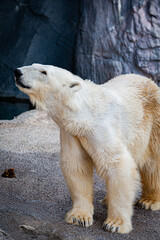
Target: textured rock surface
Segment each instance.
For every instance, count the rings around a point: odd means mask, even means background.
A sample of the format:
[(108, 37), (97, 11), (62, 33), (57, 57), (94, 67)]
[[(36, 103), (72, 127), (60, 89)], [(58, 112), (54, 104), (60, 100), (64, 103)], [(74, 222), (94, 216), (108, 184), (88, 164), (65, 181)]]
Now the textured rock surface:
[(81, 19), (81, 24), (78, 36), (76, 56), (76, 73), (84, 78), (89, 78), (98, 83), (103, 83), (116, 75), (133, 72), (150, 77), (159, 83), (160, 79), (160, 0), (110, 0), (106, 1), (102, 0), (93, 1), (87, 0), (81, 0), (83, 12)]
[[(45, 64), (52, 64), (69, 70), (84, 78), (90, 79), (97, 83), (103, 83), (117, 75), (131, 72), (147, 76), (153, 78), (159, 85), (160, 77), (160, 0), (67, 0), (44, 0), (7, 0), (1, 0), (0, 19), (0, 97), (6, 97), (27, 98), (27, 96), (19, 91), (14, 84), (13, 73), (13, 69), (18, 66), (27, 65), (37, 62)], [(3, 111), (13, 113), (9, 115), (15, 116), (17, 112), (12, 104), (7, 105), (4, 101), (0, 113), (0, 118), (4, 117)], [(29, 110), (29, 105), (23, 105), (19, 111)]]
[(133, 240), (137, 239), (144, 240), (160, 240), (160, 226), (159, 221), (160, 215), (160, 211), (155, 212), (149, 211), (134, 207), (133, 225), (134, 229), (131, 233), (126, 235), (112, 234), (108, 232), (104, 232), (102, 228), (103, 221), (105, 220), (107, 211), (105, 207), (101, 205), (99, 201), (105, 196), (105, 184), (95, 173), (94, 180), (94, 204), (95, 208), (94, 221), (94, 225), (87, 229), (66, 224), (64, 220), (64, 216), (71, 206), (71, 199), (60, 168), (59, 160), (60, 156), (59, 135), (59, 130), (55, 124), (48, 118), (44, 112), (32, 111), (22, 115), (16, 119), (9, 121), (0, 121), (0, 157), (1, 161), (0, 168), (0, 173), (3, 173), (4, 169), (9, 168), (15, 168), (16, 178), (2, 178), (0, 175), (0, 240), (29, 240), (33, 239), (40, 240), (104, 240), (108, 239), (119, 240)]
[[(133, 72), (146, 75), (151, 77), (160, 82), (160, 0), (106, 0), (81, 0), (77, 1), (71, 0), (67, 1), (51, 0), (42, 1), (30, 0), (1, 0), (0, 17), (0, 81), (1, 85), (0, 92), (0, 96), (7, 96), (26, 97), (15, 87), (13, 79), (13, 69), (18, 66), (28, 65), (34, 62), (56, 65), (71, 70), (85, 78), (89, 78), (98, 83), (102, 83), (118, 74)], [(76, 58), (76, 64), (73, 62)], [(78, 39), (76, 43), (76, 36)]]
[(13, 74), (13, 69), (19, 66), (32, 64), (34, 62), (39, 62), (39, 63), (56, 65), (71, 70), (72, 68), (76, 33), (78, 28), (79, 14), (78, 10), (79, 6), (79, 1), (71, 0), (67, 1), (51, 0), (8, 0), (1, 0), (0, 7), (0, 81), (0, 96), (15, 96), (18, 98), (26, 98), (26, 96), (17, 89), (14, 83)]

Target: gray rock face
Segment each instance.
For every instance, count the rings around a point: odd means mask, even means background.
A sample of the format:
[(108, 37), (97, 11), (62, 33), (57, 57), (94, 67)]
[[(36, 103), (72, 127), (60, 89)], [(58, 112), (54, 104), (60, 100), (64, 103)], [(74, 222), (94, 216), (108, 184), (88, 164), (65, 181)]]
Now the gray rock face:
[[(32, 64), (34, 62), (45, 64), (50, 64), (65, 68), (84, 78), (90, 79), (96, 83), (101, 84), (118, 75), (128, 73), (135, 73), (147, 76), (151, 78), (159, 84), (160, 78), (160, 0), (154, 0), (71, 0), (67, 1), (51, 0), (40, 1), (32, 0), (1, 0), (0, 18), (0, 97), (14, 97), (17, 99), (27, 99), (27, 96), (18, 90), (14, 83), (13, 73), (13, 69), (19, 66)], [(3, 111), (10, 112), (11, 117), (17, 115), (17, 110), (14, 106), (3, 103), (2, 110), (0, 110), (0, 118), (4, 118)], [(22, 106), (18, 113), (30, 109), (28, 104)], [(6, 116), (9, 116), (7, 112)]]
[(27, 98), (27, 96), (20, 92), (14, 83), (13, 72), (14, 69), (20, 66), (29, 65), (35, 62), (46, 64), (50, 64), (62, 67), (71, 70), (73, 65), (73, 58), (75, 46), (75, 39), (79, 21), (79, 14), (78, 10), (79, 6), (79, 1), (69, 0), (71, 1), (48, 0), (42, 1), (44, 0), (35, 1), (37, 0), (1, 0), (0, 15), (0, 86), (0, 96), (6, 97)]
[(86, 0), (82, 0), (83, 12), (81, 19), (81, 25), (78, 36), (76, 55), (76, 73), (84, 78), (89, 78), (97, 83), (103, 83), (111, 78), (120, 74), (131, 73), (136, 73), (150, 77), (158, 83), (160, 80), (160, 0), (122, 0), (124, 1), (118, 0), (107, 1), (101, 0), (94, 1)]

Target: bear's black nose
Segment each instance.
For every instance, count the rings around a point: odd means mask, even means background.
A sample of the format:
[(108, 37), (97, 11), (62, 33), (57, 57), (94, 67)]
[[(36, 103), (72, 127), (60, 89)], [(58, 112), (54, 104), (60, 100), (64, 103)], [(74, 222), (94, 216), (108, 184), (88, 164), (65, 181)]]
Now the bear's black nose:
[(14, 73), (15, 77), (18, 79), (23, 75), (21, 71), (22, 70), (16, 69), (15, 68)]

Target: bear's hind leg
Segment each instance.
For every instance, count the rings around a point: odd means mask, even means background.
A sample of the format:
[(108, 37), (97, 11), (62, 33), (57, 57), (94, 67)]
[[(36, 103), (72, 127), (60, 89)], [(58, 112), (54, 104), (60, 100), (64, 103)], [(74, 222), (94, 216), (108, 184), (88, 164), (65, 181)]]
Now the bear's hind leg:
[(154, 161), (150, 164), (152, 165), (145, 165), (141, 171), (140, 170), (142, 182), (142, 195), (140, 199), (137, 203), (143, 208), (147, 210), (154, 210), (152, 211), (160, 210), (160, 169), (157, 165), (157, 162)]
[(90, 227), (93, 223), (93, 165), (88, 155), (83, 148), (81, 144), (77, 138), (66, 133), (65, 131), (61, 130), (61, 168), (64, 176), (72, 198), (73, 206), (71, 210), (66, 214), (65, 221), (68, 223), (85, 227)]
[(159, 105), (158, 108), (154, 117), (155, 121), (155, 122), (152, 128), (152, 132), (150, 138), (150, 143), (148, 148), (149, 156), (146, 160), (146, 161), (142, 169), (140, 169), (141, 178), (142, 184), (142, 195), (139, 201), (138, 202), (142, 207), (142, 208), (154, 210), (160, 210), (160, 118)]

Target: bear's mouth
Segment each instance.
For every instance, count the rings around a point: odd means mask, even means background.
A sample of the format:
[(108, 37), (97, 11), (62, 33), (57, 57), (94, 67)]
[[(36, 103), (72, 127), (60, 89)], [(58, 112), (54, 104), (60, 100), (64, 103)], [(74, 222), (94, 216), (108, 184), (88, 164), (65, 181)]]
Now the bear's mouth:
[(31, 87), (23, 84), (20, 80), (21, 79), (16, 79), (16, 85), (23, 88), (30, 89)]
[(25, 85), (23, 82), (23, 74), (21, 70), (21, 69), (18, 68), (14, 70), (14, 74), (16, 85), (22, 88), (30, 89), (30, 86)]

